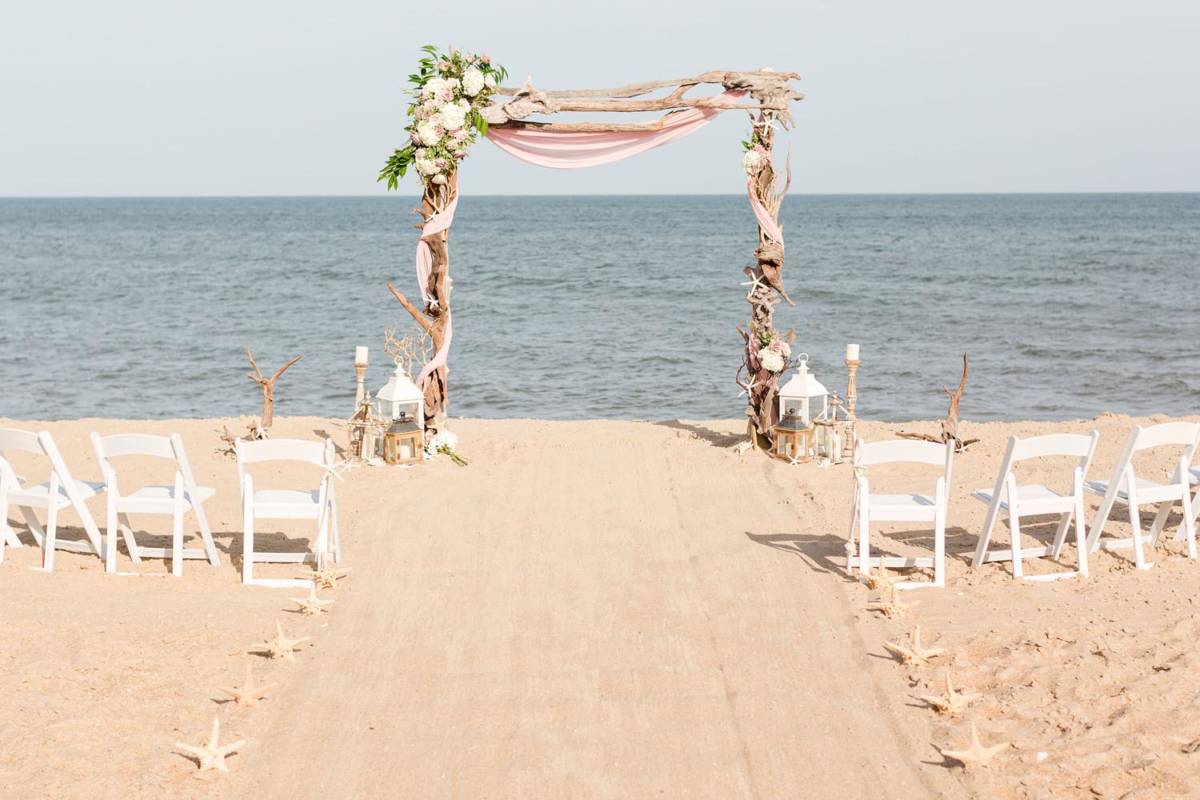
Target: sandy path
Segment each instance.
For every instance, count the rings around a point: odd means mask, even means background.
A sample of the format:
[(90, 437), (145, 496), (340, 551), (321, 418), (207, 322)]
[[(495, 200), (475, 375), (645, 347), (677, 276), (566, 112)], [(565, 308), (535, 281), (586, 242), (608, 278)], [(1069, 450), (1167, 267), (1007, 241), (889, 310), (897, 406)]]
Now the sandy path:
[[(463, 424), (477, 461), (467, 470), (444, 464), (416, 472), (395, 491), (411, 499), (362, 513), (370, 531), (353, 537), (353, 591), (344, 593), (317, 655), (300, 668), (297, 691), (274, 709), (262, 738), (271, 748), (241, 765), (237, 792), (297, 798), (338, 796), (593, 797), (695, 796), (700, 797), (865, 796), (887, 785), (892, 796), (925, 797), (950, 784), (947, 772), (922, 768), (879, 685), (900, 685), (892, 667), (867, 655), (843, 581), (833, 573), (798, 576), (796, 561), (756, 542), (796, 528), (797, 504), (780, 499), (781, 482), (795, 479), (775, 463), (737, 457), (677, 429), (623, 423), (551, 424), (528, 422)], [(440, 498), (455, 498), (440, 517), (431, 514)], [(411, 522), (420, 516), (429, 521), (420, 531)]]

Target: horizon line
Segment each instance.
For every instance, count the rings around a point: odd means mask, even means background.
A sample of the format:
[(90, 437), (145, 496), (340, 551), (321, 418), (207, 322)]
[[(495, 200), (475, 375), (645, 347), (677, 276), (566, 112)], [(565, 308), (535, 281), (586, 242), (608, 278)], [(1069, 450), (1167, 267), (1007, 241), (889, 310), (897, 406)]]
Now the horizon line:
[[(969, 196), (1090, 196), (1113, 195), (1187, 195), (1200, 194), (1199, 190), (1043, 190), (1021, 191), (941, 191), (817, 192), (793, 192), (787, 196), (827, 197), (942, 197)], [(385, 199), (391, 197), (411, 197), (418, 193), (389, 192), (385, 194), (201, 194), (173, 194), (53, 195), (0, 195), (0, 200), (125, 200), (156, 199)], [(633, 192), (619, 193), (598, 192), (594, 193), (522, 193), (518, 194), (476, 193), (465, 196), (480, 198), (643, 197), (742, 197), (743, 192)]]

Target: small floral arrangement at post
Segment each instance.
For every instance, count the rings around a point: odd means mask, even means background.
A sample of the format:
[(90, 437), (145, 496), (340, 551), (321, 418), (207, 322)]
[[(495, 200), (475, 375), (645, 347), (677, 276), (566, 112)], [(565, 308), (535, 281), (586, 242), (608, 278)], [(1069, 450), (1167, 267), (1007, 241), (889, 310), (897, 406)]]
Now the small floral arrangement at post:
[(790, 361), (791, 350), (789, 343), (774, 332), (767, 334), (760, 335), (759, 340), (761, 347), (756, 354), (758, 362), (762, 368), (776, 374), (783, 372), (787, 367)]
[(409, 76), (413, 101), (406, 109), (411, 122), (406, 126), (410, 141), (403, 147), (396, 149), (379, 174), (378, 181), (386, 181), (389, 190), (394, 190), (410, 166), (414, 167), (424, 184), (445, 184), (478, 136), (487, 134), (487, 123), (482, 113), (498, 86), (508, 75), (504, 68), (491, 62), (489, 56), (464, 53), (451, 47), (448, 53), (441, 53), (434, 45), (426, 45), (417, 71)]

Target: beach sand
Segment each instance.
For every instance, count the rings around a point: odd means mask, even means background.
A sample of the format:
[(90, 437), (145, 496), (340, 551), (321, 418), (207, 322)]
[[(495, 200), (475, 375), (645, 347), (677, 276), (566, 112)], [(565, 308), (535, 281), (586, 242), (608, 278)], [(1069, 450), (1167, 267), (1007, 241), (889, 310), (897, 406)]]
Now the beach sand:
[[(1102, 439), (1090, 478), (1107, 477), (1135, 419), (1108, 415), (1074, 423), (963, 423), (963, 435), (982, 440), (955, 461), (948, 535), (948, 588), (905, 593), (914, 608), (895, 619), (867, 610), (877, 595), (841, 568), (852, 486), (851, 467), (793, 466), (733, 450), (741, 422), (634, 422), (454, 421), (469, 468), (441, 458), (415, 468), (356, 468), (338, 484), (345, 563), (354, 569), (328, 597), (336, 601), (326, 616), (301, 617), (288, 599), (302, 592), (242, 586), (237, 568), (241, 528), (235, 462), (215, 452), (221, 427), (244, 430), (246, 420), (1, 422), (0, 426), (51, 430), (76, 478), (99, 479), (88, 432), (181, 433), (199, 482), (218, 489), (207, 507), (223, 564), (187, 561), (182, 579), (171, 578), (163, 561), (119, 565), (144, 577), (106, 575), (96, 557), (60, 551), (54, 574), (39, 573), (37, 548), (8, 549), (1, 570), (0, 796), (21, 798), (316, 797), (1157, 797), (1200, 794), (1200, 690), (1196, 684), (1200, 568), (1176, 542), (1160, 543), (1151, 571), (1137, 572), (1123, 554), (1095, 554), (1088, 581), (1015, 582), (1006, 564), (967, 569), (985, 509), (968, 492), (992, 485), (1008, 436), (1099, 429)], [(203, 741), (215, 715), (222, 720), (222, 740), (247, 739), (225, 774), (199, 771), (173, 744)], [(985, 745), (1012, 742), (987, 768), (964, 770), (938, 753), (968, 742), (971, 719)], [(937, 694), (949, 668), (958, 687), (983, 694), (960, 719), (938, 716), (918, 696)], [(927, 667), (901, 666), (882, 645), (906, 639), (915, 625), (946, 654)], [(276, 619), (294, 636), (309, 636), (294, 664), (248, 655), (244, 648), (273, 634)], [(279, 684), (258, 707), (239, 711), (218, 688), (240, 684), (249, 663), (258, 681)], [(874, 543), (893, 553), (929, 554), (931, 535), (900, 524)], [(345, 436), (335, 420), (277, 418), (277, 437)], [(862, 424), (866, 440), (888, 439), (899, 428), (934, 431), (937, 424)], [(1048, 463), (1033, 470), (1060, 486), (1068, 472)], [(152, 463), (136, 463), (127, 474), (131, 484), (150, 474)], [(133, 519), (152, 532), (167, 532), (167, 519)], [(1106, 531), (1129, 532), (1120, 512)], [(264, 573), (297, 575), (299, 568), (278, 566)], [(68, 511), (65, 538), (80, 535)], [(1165, 453), (1145, 473), (1170, 467)], [(102, 525), (103, 500), (90, 504)], [(1054, 568), (1029, 560), (1030, 573)]]

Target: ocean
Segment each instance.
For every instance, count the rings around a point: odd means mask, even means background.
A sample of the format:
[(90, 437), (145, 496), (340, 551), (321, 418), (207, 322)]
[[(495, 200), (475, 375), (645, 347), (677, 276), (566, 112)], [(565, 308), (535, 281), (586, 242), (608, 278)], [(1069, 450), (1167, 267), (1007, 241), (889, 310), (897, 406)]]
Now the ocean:
[[(947, 408), (942, 384), (956, 385), (965, 351), (972, 369), (960, 416), (966, 420), (1065, 419), (1115, 413), (1200, 414), (1200, 194), (828, 196), (794, 194), (781, 212), (788, 246), (784, 277), (795, 306), (779, 305), (777, 326), (796, 329), (796, 352), (807, 352), (815, 375), (831, 390), (846, 388), (842, 354), (848, 342), (860, 343), (859, 416), (894, 421), (941, 417)], [(392, 370), (382, 350), (385, 327), (413, 325), (385, 288), (389, 279), (415, 297), (413, 196), (355, 198), (0, 199), (0, 416), (28, 419), (205, 417), (258, 414), (261, 393), (248, 379), (243, 346), (251, 346), (265, 372), (301, 354), (277, 387), (277, 414), (348, 416), (354, 403), (354, 346), (370, 346), (369, 390), (379, 390)], [(742, 267), (750, 263), (757, 234), (745, 196), (489, 197), (463, 195), (451, 236), (455, 331), (450, 361), (451, 415), (476, 417), (667, 419), (734, 418), (744, 413), (735, 380), (741, 341), (736, 329), (748, 316)]]

